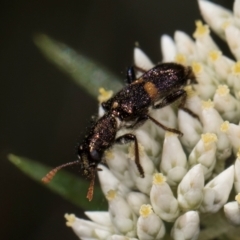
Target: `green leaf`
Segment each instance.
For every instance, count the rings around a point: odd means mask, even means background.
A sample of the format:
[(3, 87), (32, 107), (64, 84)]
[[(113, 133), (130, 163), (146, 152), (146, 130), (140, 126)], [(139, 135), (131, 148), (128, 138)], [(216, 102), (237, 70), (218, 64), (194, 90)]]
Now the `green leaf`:
[[(88, 189), (89, 185), (89, 181), (84, 180), (79, 178), (74, 175), (69, 173), (64, 170), (60, 170), (51, 182), (47, 184), (42, 184), (71, 202), (76, 205), (82, 208), (89, 210), (107, 210), (107, 203), (99, 186), (95, 186), (93, 199), (90, 203), (86, 198), (86, 196)], [(36, 161), (31, 160), (26, 158), (17, 156), (12, 154), (8, 154), (8, 159), (23, 172), (36, 181), (41, 182), (42, 177), (44, 177), (52, 168), (44, 165)]]
[(75, 52), (75, 51), (66, 45), (62, 43), (58, 42), (43, 34), (39, 34), (34, 37), (34, 42), (48, 59), (55, 64), (56, 64), (59, 69), (67, 73), (76, 83), (82, 87), (95, 98), (98, 96), (98, 90), (101, 86), (108, 90), (112, 90), (115, 92), (122, 88), (122, 84), (120, 84), (120, 80), (114, 75), (108, 71), (103, 67), (84, 56)]

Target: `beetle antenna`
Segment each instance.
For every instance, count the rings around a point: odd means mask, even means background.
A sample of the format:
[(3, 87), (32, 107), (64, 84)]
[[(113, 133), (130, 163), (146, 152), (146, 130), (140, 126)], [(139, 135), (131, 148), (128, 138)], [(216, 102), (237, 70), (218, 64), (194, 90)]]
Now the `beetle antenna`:
[(92, 200), (93, 196), (94, 189), (95, 177), (96, 173), (95, 172), (96, 169), (92, 168), (94, 169), (91, 169), (91, 179), (90, 186), (89, 186), (86, 198), (90, 201)]
[(75, 160), (77, 161), (70, 162), (59, 166), (53, 169), (42, 178), (42, 182), (46, 184), (50, 182), (57, 172), (61, 169), (68, 166), (79, 164), (79, 160)]

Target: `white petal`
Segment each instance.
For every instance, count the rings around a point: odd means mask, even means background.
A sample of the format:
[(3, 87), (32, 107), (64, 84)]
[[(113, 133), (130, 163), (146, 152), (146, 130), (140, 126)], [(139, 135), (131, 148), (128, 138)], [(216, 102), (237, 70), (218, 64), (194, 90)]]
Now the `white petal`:
[(165, 34), (166, 35), (162, 35), (161, 40), (161, 49), (162, 55), (163, 57), (162, 62), (173, 62), (175, 58), (176, 54), (176, 47), (174, 42), (172, 38), (169, 36)]
[(225, 133), (229, 140), (233, 148), (234, 154), (237, 154), (238, 150), (239, 152), (240, 142), (240, 125), (234, 124), (227, 121), (225, 121), (225, 122), (221, 124), (221, 128), (220, 128), (223, 133)]
[(96, 231), (101, 235), (99, 239), (105, 239), (112, 234), (112, 228), (99, 224), (89, 221), (77, 218), (72, 214), (65, 214), (65, 218), (67, 219), (67, 226), (71, 227), (77, 236), (81, 238), (87, 238), (91, 239), (92, 238), (94, 239), (96, 236)]
[(203, 171), (201, 164), (197, 164), (193, 168), (189, 170), (182, 180), (178, 186), (178, 200), (180, 208), (184, 210), (184, 211), (197, 209), (200, 205), (202, 201), (203, 197), (204, 178)]
[(107, 195), (107, 197), (109, 205), (109, 211), (112, 222), (114, 226), (114, 228), (117, 233), (121, 233), (130, 237), (131, 237), (135, 236), (135, 232), (136, 216), (124, 198), (120, 196), (116, 191), (110, 190)]
[(236, 58), (238, 60), (240, 60), (240, 44), (238, 40), (240, 37), (240, 30), (236, 27), (232, 25), (230, 26), (228, 26), (225, 30), (226, 36), (226, 40), (230, 49), (232, 53)]
[[(132, 179), (131, 174), (129, 170), (129, 164), (128, 155), (125, 149), (125, 146), (119, 145), (115, 145), (109, 150), (105, 151), (105, 155), (104, 156), (106, 160), (108, 166), (110, 170), (119, 181), (128, 188), (134, 188), (135, 186), (134, 182)], [(112, 188), (109, 189), (116, 189), (112, 187)]]
[(148, 70), (154, 67), (154, 65), (148, 57), (140, 48), (136, 47), (134, 49), (134, 62), (136, 66), (142, 69), (147, 71)]
[(129, 189), (120, 182), (112, 173), (108, 168), (103, 165), (99, 165), (99, 166), (102, 170), (103, 171), (98, 171), (98, 175), (102, 190), (105, 196), (108, 192), (110, 190), (114, 190), (119, 192), (119, 193), (124, 195), (125, 194), (129, 192)]
[(240, 111), (240, 103), (235, 97), (230, 94), (230, 91), (227, 85), (219, 85), (214, 96), (214, 106), (216, 110), (220, 113), (224, 120), (225, 120), (229, 121), (233, 123), (237, 123), (239, 121)]
[(215, 134), (207, 133), (201, 135), (201, 138), (192, 151), (189, 156), (188, 163), (189, 161), (190, 166), (193, 166), (201, 162), (204, 173), (205, 180), (206, 179), (208, 179), (211, 175), (216, 163), (216, 144), (217, 138)]
[(240, 18), (240, 0), (235, 0), (234, 2), (233, 9), (234, 15), (236, 18)]
[(140, 217), (138, 218), (137, 225), (137, 233), (139, 240), (150, 240), (161, 239), (165, 234), (165, 228), (164, 224), (159, 216), (154, 213), (153, 212), (151, 206), (152, 205), (142, 205), (140, 211)]
[(154, 176), (153, 184), (151, 190), (150, 195), (151, 203), (155, 213), (159, 216), (164, 220), (168, 222), (173, 222), (179, 215), (179, 211), (178, 202), (174, 196), (170, 187), (165, 181), (165, 177), (161, 174), (157, 173)]
[(126, 236), (114, 234), (115, 235), (113, 235), (106, 240), (139, 240), (136, 238), (131, 238)]
[(196, 145), (200, 138), (200, 134), (202, 131), (202, 126), (198, 119), (195, 118), (190, 115), (186, 112), (180, 109), (179, 108), (178, 115), (178, 120), (179, 130), (183, 133), (184, 133), (182, 137), (180, 139), (181, 142), (188, 151), (188, 152)]
[(204, 187), (204, 199), (200, 208), (200, 211), (203, 212), (214, 213), (218, 211), (227, 201), (233, 185), (234, 173), (234, 166), (231, 166), (218, 175), (212, 180)]
[(209, 1), (202, 0), (198, 0), (199, 7), (202, 15), (204, 19), (207, 23), (213, 30), (215, 32), (222, 38), (224, 39), (224, 30), (223, 25), (224, 23), (230, 21), (228, 22), (233, 21), (233, 16), (231, 12), (231, 11), (228, 10), (219, 5), (216, 4)]
[(142, 193), (138, 192), (130, 192), (127, 196), (127, 201), (129, 205), (136, 215), (139, 215), (139, 211), (140, 207), (144, 204), (149, 204), (150, 202), (150, 200), (148, 196)]
[(187, 57), (192, 55), (195, 54), (195, 44), (193, 40), (185, 33), (181, 31), (176, 31), (174, 35), (174, 39), (176, 43), (177, 52), (183, 54), (187, 56)]
[[(174, 182), (174, 179), (171, 178), (171, 175), (169, 175), (169, 172), (173, 170), (175, 168), (179, 168), (179, 167), (187, 169), (187, 159), (180, 142), (177, 135), (172, 133), (167, 132), (165, 136), (164, 144), (163, 145), (162, 160), (160, 166), (161, 172), (163, 172), (163, 174), (167, 176), (167, 181), (173, 185), (175, 185), (179, 182)], [(183, 171), (183, 175), (178, 180), (180, 181), (185, 174)]]
[(101, 224), (105, 226), (111, 227), (112, 225), (110, 217), (109, 212), (97, 211), (85, 211), (86, 216), (94, 222), (100, 224)]
[(238, 193), (240, 192), (240, 159), (238, 158), (237, 158), (234, 165), (235, 178), (234, 182), (235, 192)]
[(234, 225), (240, 225), (240, 212), (239, 203), (238, 205), (237, 201), (232, 201), (234, 202), (228, 202), (228, 203), (224, 205), (224, 211), (225, 215), (230, 222)]
[(203, 102), (202, 118), (201, 119), (203, 126), (203, 132), (206, 133), (208, 132), (216, 134), (218, 139), (217, 146), (217, 159), (223, 161), (227, 159), (231, 154), (231, 148), (232, 148), (229, 140), (226, 135), (222, 132), (220, 130), (221, 125), (223, 122), (223, 120), (218, 112), (213, 108), (214, 106), (213, 102), (209, 101), (207, 101)]
[(189, 211), (179, 217), (175, 222), (171, 232), (171, 236), (172, 236), (174, 240), (194, 240), (198, 239), (198, 237), (200, 230), (200, 221), (198, 213), (195, 211)]

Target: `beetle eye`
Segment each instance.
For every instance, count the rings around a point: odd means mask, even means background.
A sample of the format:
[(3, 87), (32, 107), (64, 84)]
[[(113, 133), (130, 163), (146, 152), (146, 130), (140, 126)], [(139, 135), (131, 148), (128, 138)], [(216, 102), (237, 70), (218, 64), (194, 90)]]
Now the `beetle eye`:
[(99, 152), (98, 151), (94, 149), (94, 151), (93, 149), (90, 153), (91, 158), (95, 161), (100, 162), (101, 161), (101, 157)]

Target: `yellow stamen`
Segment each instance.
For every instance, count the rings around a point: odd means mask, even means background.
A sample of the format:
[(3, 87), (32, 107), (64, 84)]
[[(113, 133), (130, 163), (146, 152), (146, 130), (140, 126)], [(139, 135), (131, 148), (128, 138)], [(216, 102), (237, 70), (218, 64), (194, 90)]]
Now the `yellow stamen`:
[(113, 93), (114, 92), (110, 90), (108, 91), (103, 88), (99, 88), (99, 92), (98, 101), (101, 103), (106, 101), (112, 97)]
[(235, 196), (235, 200), (239, 203), (237, 204), (240, 204), (240, 193), (239, 193)]
[(214, 107), (214, 105), (213, 101), (211, 101), (210, 99), (206, 101), (202, 101), (202, 108), (205, 109), (210, 109)]
[(198, 38), (208, 35), (210, 33), (209, 26), (207, 25), (203, 25), (202, 21), (199, 20), (195, 22), (196, 28), (195, 32), (193, 33), (193, 37), (197, 39)]
[(201, 137), (202, 140), (204, 144), (205, 150), (207, 151), (211, 150), (212, 146), (212, 143), (216, 142), (218, 139), (216, 135), (217, 134), (211, 133), (204, 133), (206, 134), (202, 134)]
[(232, 74), (234, 75), (238, 75), (239, 77), (240, 73), (240, 61), (237, 62), (233, 65), (231, 71), (232, 69)]
[(176, 133), (168, 131), (165, 132), (165, 137), (170, 137), (178, 134), (176, 134)]
[(67, 214), (67, 212), (64, 216), (67, 221), (66, 224), (66, 226), (71, 227), (76, 220), (76, 218), (74, 214)]
[(208, 55), (211, 61), (215, 61), (219, 59), (221, 57), (222, 53), (220, 51), (216, 50), (213, 50), (209, 52)]
[(230, 26), (231, 23), (228, 21), (226, 21), (222, 23), (221, 28), (225, 30), (228, 26)]
[(106, 160), (110, 160), (114, 158), (114, 154), (112, 150), (106, 150), (104, 154), (104, 156)]
[(202, 134), (201, 137), (201, 138), (204, 143), (205, 144), (209, 144), (217, 141), (218, 139), (216, 135), (217, 134), (211, 133), (204, 133), (206, 134)]
[(216, 91), (217, 94), (223, 97), (224, 96), (228, 95), (230, 90), (229, 89), (227, 85), (219, 85), (217, 90)]
[(110, 190), (108, 191), (106, 196), (107, 200), (111, 201), (112, 200), (116, 197), (117, 193), (115, 190)]
[(145, 218), (149, 216), (149, 215), (153, 213), (152, 206), (148, 204), (145, 204), (141, 206), (139, 212), (140, 215)]
[(192, 67), (193, 71), (196, 75), (202, 72), (203, 68), (202, 64), (198, 62), (192, 62)]
[[(133, 160), (135, 160), (135, 143), (131, 143), (128, 149), (129, 157)], [(139, 156), (144, 156), (144, 146), (142, 144), (138, 143)]]
[(166, 182), (166, 177), (161, 173), (155, 173), (153, 177), (153, 184), (159, 185), (165, 182)]
[(239, 147), (237, 154), (237, 157), (240, 161), (240, 149)]
[(223, 132), (227, 132), (229, 128), (229, 121), (226, 121), (222, 123), (220, 127), (220, 131)]
[(186, 90), (187, 96), (188, 99), (194, 96), (196, 96), (196, 91), (194, 91), (191, 85), (184, 87), (185, 92)]
[(185, 65), (187, 60), (186, 61), (186, 56), (183, 54), (180, 53), (176, 55), (175, 58), (175, 62)]

